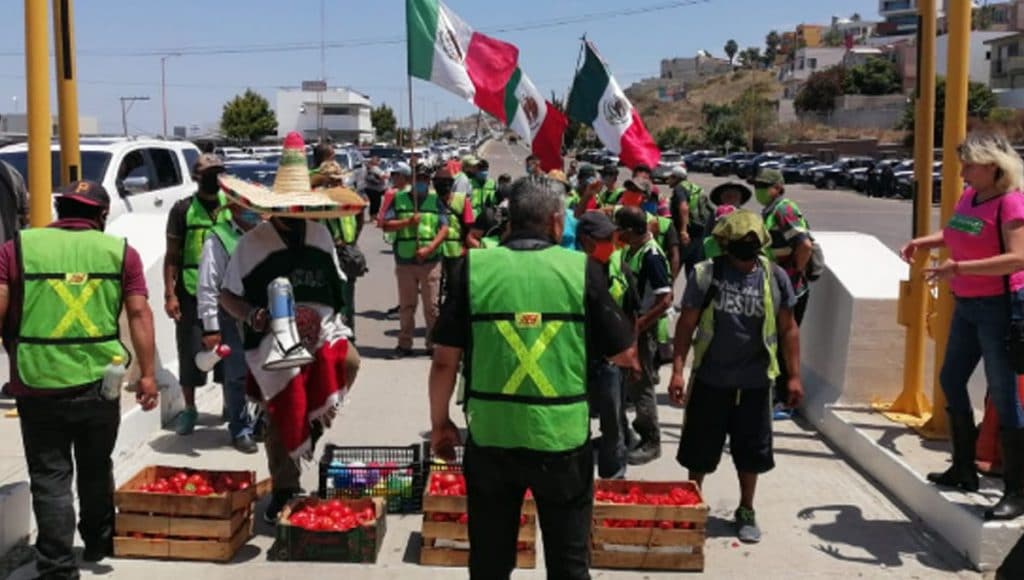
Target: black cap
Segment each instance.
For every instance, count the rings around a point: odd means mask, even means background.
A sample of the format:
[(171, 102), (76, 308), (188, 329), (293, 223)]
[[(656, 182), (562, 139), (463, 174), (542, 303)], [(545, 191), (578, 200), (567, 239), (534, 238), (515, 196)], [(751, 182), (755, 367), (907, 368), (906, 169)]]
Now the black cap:
[(643, 233), (647, 231), (647, 222), (646, 213), (637, 207), (624, 207), (615, 213), (615, 222), (620, 229), (637, 233)]
[(602, 176), (618, 176), (619, 172), (618, 166), (613, 165), (610, 164), (603, 166), (600, 172)]
[(633, 191), (640, 192), (644, 194), (651, 194), (651, 185), (645, 180), (635, 181), (631, 179), (625, 181), (624, 185), (624, 189)]
[(607, 240), (611, 238), (616, 230), (615, 226), (606, 214), (600, 211), (588, 211), (581, 216), (578, 221), (576, 230), (577, 236), (581, 235), (585, 235), (598, 240)]
[(597, 177), (597, 172), (594, 166), (589, 164), (583, 164), (578, 167), (577, 175), (577, 179), (579, 183), (583, 183), (587, 179)]
[(110, 198), (108, 193), (104, 187), (98, 183), (91, 181), (84, 180), (72, 182), (62, 190), (58, 199), (69, 199), (90, 206), (104, 208), (109, 208), (110, 204)]

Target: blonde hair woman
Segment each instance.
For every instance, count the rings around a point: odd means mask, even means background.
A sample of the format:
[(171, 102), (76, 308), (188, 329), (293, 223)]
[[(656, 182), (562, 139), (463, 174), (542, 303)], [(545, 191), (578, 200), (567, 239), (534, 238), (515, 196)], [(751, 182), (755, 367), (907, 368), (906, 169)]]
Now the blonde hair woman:
[(975, 491), (979, 488), (974, 462), (976, 429), (966, 383), (978, 364), (983, 360), (990, 398), (997, 410), (1001, 429), (1000, 438), (1004, 460), (1004, 497), (984, 514), (987, 519), (1012, 519), (1024, 514), (1024, 415), (1018, 395), (1016, 373), (1010, 359), (1006, 341), (1012, 317), (1021, 321), (1024, 301), (1024, 195), (1020, 192), (1024, 179), (1024, 164), (1004, 136), (985, 133), (973, 133), (957, 148), (962, 165), (961, 175), (967, 185), (951, 219), (942, 231), (909, 241), (900, 252), (904, 260), (912, 262), (917, 251), (947, 247), (951, 257), (940, 265), (924, 270), (931, 280), (947, 280), (956, 299), (949, 339), (940, 375), (940, 382), (948, 403), (953, 446), (952, 466), (946, 472), (929, 474), (928, 479), (937, 484)]

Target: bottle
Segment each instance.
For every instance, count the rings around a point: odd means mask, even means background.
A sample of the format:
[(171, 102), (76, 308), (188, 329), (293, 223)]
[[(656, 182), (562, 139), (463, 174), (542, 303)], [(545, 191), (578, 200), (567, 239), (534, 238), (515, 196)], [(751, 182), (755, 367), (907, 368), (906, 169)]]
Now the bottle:
[(202, 372), (208, 372), (213, 369), (220, 360), (231, 354), (231, 348), (227, 345), (223, 344), (219, 344), (211, 350), (201, 350), (196, 354), (195, 361), (196, 367)]
[(117, 400), (120, 396), (120, 390), (124, 380), (127, 370), (124, 364), (124, 358), (121, 356), (113, 356), (104, 373), (101, 389), (101, 397), (107, 400)]

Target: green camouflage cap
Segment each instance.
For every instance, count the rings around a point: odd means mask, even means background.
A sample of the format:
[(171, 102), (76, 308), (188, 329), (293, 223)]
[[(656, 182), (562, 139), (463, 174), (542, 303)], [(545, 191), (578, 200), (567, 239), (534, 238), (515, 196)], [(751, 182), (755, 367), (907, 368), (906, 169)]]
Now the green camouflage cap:
[(750, 182), (755, 185), (767, 186), (778, 185), (784, 185), (785, 183), (784, 177), (780, 171), (774, 169), (762, 168)]
[(770, 243), (770, 237), (760, 215), (746, 210), (737, 210), (719, 219), (714, 228), (712, 233), (714, 237), (724, 242), (739, 240), (745, 237), (750, 233), (756, 233), (763, 247)]

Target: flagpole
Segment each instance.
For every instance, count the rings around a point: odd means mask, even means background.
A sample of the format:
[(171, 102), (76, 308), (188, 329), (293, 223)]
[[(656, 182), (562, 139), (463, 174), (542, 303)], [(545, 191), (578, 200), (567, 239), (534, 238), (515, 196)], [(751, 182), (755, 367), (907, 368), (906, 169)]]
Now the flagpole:
[(412, 158), (415, 153), (414, 122), (413, 111), (413, 101), (412, 78), (411, 74), (407, 76), (409, 119), (409, 140), (410, 155), (411, 183), (411, 196), (413, 201), (414, 213), (418, 213), (418, 197), (416, 191), (416, 176), (417, 172), (415, 167), (412, 167)]
[[(565, 112), (568, 121), (571, 125), (572, 120), (568, 118), (569, 108), (569, 101), (575, 84), (576, 76), (579, 72), (580, 66), (585, 49), (586, 37), (585, 32), (580, 38), (581, 44), (578, 56), (569, 90), (565, 98), (564, 104)], [(568, 125), (563, 133), (562, 140), (562, 147), (565, 148), (565, 139), (568, 132)]]

